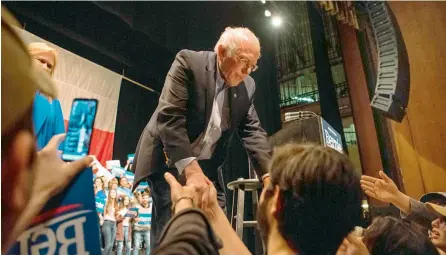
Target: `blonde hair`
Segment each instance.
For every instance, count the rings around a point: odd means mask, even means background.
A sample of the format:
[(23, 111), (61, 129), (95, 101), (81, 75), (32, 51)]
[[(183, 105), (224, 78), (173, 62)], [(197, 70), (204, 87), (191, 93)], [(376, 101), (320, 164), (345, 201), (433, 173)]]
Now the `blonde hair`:
[(252, 40), (257, 44), (260, 50), (260, 44), (259, 40), (251, 30), (247, 28), (241, 27), (227, 27), (221, 35), (214, 48), (214, 51), (217, 53), (219, 46), (222, 45), (227, 51), (228, 56), (233, 56), (238, 49), (239, 49), (242, 42)]
[(28, 44), (28, 50), (31, 56), (33, 56), (42, 53), (48, 53), (46, 52), (53, 54), (54, 60), (54, 65), (52, 70), (51, 71), (51, 75), (53, 75), (56, 66), (57, 60), (57, 53), (56, 49), (52, 48), (45, 43), (41, 42), (35, 42)]
[[(112, 207), (116, 210), (115, 211), (119, 210), (118, 203), (118, 195), (117, 190), (109, 190), (108, 197), (105, 206), (104, 210), (104, 214), (107, 214), (109, 210), (110, 207)], [(111, 198), (110, 192), (114, 192), (116, 193), (116, 197), (115, 198)]]

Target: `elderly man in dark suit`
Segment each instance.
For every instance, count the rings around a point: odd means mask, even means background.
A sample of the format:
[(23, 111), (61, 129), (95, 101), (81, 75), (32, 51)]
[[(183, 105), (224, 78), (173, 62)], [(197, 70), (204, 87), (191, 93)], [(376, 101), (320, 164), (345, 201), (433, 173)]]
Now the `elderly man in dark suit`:
[(219, 204), (224, 209), (226, 202), (223, 179), (221, 171), (227, 155), (229, 141), (234, 133), (238, 132), (261, 181), (268, 182), (267, 165), (271, 156), (271, 149), (267, 141), (267, 135), (261, 126), (253, 103), (255, 87), (255, 81), (248, 75), (257, 69), (257, 62), (260, 56), (260, 44), (258, 39), (248, 28), (227, 28), (222, 34), (213, 52), (183, 50), (178, 53), (167, 75), (157, 108), (142, 133), (136, 149), (133, 167), (135, 174), (135, 188), (141, 180), (147, 179), (152, 193), (154, 205), (152, 216), (151, 243), (155, 244), (156, 240), (170, 216), (171, 203), (169, 186), (164, 179), (163, 175), (167, 170), (188, 186), (194, 186), (201, 195), (200, 207), (206, 208), (209, 196), (209, 183), (213, 182), (217, 189)]

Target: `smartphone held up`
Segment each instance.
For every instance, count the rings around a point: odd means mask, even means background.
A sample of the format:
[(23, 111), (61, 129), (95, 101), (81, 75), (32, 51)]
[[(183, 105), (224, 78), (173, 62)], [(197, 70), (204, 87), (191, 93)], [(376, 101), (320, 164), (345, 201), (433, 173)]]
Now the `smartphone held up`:
[(73, 161), (88, 155), (90, 150), (92, 132), (93, 132), (94, 123), (97, 111), (98, 103), (97, 99), (91, 99), (77, 98), (73, 101), (70, 113), (70, 118), (68, 122), (68, 128), (63, 148), (62, 159), (65, 161)]

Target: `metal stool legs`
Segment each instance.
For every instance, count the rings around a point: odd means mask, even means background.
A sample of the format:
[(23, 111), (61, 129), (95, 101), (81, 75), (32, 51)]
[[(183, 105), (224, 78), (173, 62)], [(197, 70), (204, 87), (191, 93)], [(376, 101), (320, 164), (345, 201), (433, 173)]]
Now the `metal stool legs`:
[[(231, 217), (231, 225), (233, 225), (233, 221), (235, 217), (235, 230), (238, 236), (243, 240), (243, 231), (245, 227), (249, 227), (256, 228), (257, 224), (257, 220), (247, 221), (244, 220), (244, 213), (245, 191), (252, 192), (253, 212), (255, 216), (257, 211), (258, 205), (258, 189), (262, 187), (258, 179), (246, 179), (240, 178), (235, 181), (231, 182), (227, 185), (228, 189), (233, 190), (232, 212)], [(234, 208), (235, 196), (237, 196), (237, 211), (235, 216), (234, 214)], [(263, 240), (260, 240), (262, 244), (262, 254), (264, 250), (265, 250)]]

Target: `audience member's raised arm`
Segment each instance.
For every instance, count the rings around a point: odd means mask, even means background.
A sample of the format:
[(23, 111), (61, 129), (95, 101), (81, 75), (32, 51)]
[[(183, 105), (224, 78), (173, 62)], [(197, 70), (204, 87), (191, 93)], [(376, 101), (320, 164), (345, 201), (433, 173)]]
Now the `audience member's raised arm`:
[(382, 170), (379, 173), (381, 179), (375, 178), (370, 176), (364, 175), (361, 178), (361, 186), (367, 195), (374, 198), (384, 202), (389, 202), (396, 206), (401, 212), (401, 217), (408, 220), (413, 221), (427, 228), (430, 228), (430, 223), (432, 220), (432, 214), (428, 212), (423, 203), (414, 199), (399, 191), (396, 185), (391, 178), (389, 178)]
[(218, 250), (221, 246), (219, 241), (214, 233), (208, 220), (201, 210), (194, 207), (198, 200), (198, 195), (193, 186), (181, 186), (172, 174), (166, 173), (165, 178), (171, 189), (171, 197), (173, 205), (172, 211), (173, 216), (164, 229), (161, 235), (160, 244), (153, 253), (155, 255), (168, 255), (172, 254), (193, 255), (211, 255), (218, 254)]
[(209, 207), (204, 210), (209, 219), (214, 230), (217, 235), (223, 243), (223, 247), (219, 251), (221, 255), (240, 255), (251, 254), (247, 247), (244, 244), (233, 229), (225, 214), (218, 204), (217, 199), (217, 195), (216, 190), (212, 183), (208, 179), (208, 183), (211, 187), (210, 196)]
[(365, 175), (361, 176), (361, 186), (367, 195), (374, 198), (384, 202), (392, 203), (404, 213), (409, 215), (411, 211), (410, 202), (410, 197), (399, 191), (396, 185), (391, 178), (389, 178), (383, 171), (379, 171), (379, 175), (381, 179)]

